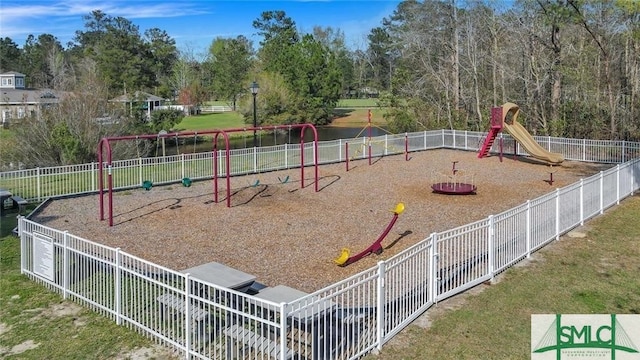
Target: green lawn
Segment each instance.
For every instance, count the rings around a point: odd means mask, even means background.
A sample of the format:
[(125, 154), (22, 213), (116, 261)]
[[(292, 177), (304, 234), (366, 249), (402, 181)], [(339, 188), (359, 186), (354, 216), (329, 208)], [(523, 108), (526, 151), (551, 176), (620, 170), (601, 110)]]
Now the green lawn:
[(13, 235), (0, 238), (0, 359), (32, 359), (67, 360), (131, 358), (128, 354), (135, 349), (143, 349), (152, 359), (157, 352), (152, 348), (153, 344), (150, 340), (88, 309), (62, 299), (60, 295), (48, 291), (43, 287), (20, 273), (20, 252), (19, 239)]
[(240, 128), (247, 126), (244, 122), (243, 116), (236, 112), (225, 112), (221, 113), (205, 114), (185, 117), (180, 123), (176, 125), (176, 131), (198, 131), (219, 129)]
[(356, 108), (365, 107), (374, 108), (378, 106), (378, 99), (372, 98), (367, 99), (339, 99), (337, 106), (339, 108)]
[[(427, 312), (432, 323), (428, 329), (417, 325), (425, 322), (420, 318), (383, 347), (381, 354), (367, 356), (366, 360), (458, 359), (530, 359), (530, 328), (531, 314), (580, 313), (640, 314), (640, 278), (638, 274), (638, 259), (640, 255), (640, 227), (636, 226), (640, 211), (640, 197), (633, 197), (622, 202), (620, 206), (593, 220), (583, 229), (577, 229), (587, 234), (584, 238), (564, 237), (538, 252), (522, 265), (506, 271), (494, 285), (481, 285), (474, 290), (472, 295), (461, 295), (440, 303)], [(88, 310), (79, 308), (20, 274), (19, 267), (19, 243), (16, 237), (8, 236), (0, 239), (0, 359), (104, 359), (128, 352), (135, 347), (146, 347), (151, 344), (148, 340)], [(9, 354), (17, 345), (36, 347), (18, 354)], [(67, 314), (59, 309), (73, 310)]]

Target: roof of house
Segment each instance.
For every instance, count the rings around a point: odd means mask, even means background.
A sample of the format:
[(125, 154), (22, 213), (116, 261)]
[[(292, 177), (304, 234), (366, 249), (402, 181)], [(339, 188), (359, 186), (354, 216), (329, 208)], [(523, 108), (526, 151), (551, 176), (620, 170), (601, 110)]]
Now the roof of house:
[(7, 71), (9, 72), (0, 73), (0, 76), (12, 75), (13, 76), (24, 77), (27, 75), (14, 71)]
[(50, 89), (12, 89), (9, 88), (5, 89), (0, 89), (0, 104), (6, 105), (35, 104), (57, 103), (67, 96), (70, 93), (62, 91), (58, 91)]

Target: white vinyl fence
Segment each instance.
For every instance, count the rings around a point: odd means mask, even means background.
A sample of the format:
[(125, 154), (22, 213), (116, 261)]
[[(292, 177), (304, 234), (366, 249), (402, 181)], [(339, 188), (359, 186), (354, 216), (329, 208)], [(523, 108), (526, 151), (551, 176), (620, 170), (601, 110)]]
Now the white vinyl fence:
[[(201, 281), (183, 273), (154, 264), (121, 251), (21, 218), (18, 225), (21, 242), (21, 272), (47, 287), (161, 343), (174, 349), (186, 359), (356, 359), (373, 350), (378, 349), (435, 303), (489, 280), (548, 243), (614, 205), (638, 189), (640, 180), (640, 161), (629, 159), (637, 157), (638, 143), (539, 138), (539, 142), (554, 152), (562, 152), (568, 159), (620, 163), (612, 168), (488, 218), (450, 230), (432, 234), (421, 242), (372, 268), (311, 294), (302, 294), (296, 299), (281, 303), (265, 300), (251, 291), (239, 292)], [(474, 150), (483, 139), (481, 133), (439, 131), (406, 134), (411, 151), (441, 147)], [(340, 161), (343, 157), (344, 140), (320, 143), (319, 151), (323, 162)], [(384, 146), (371, 147), (376, 157), (395, 148), (404, 150), (405, 135), (375, 138)], [(139, 160), (131, 160), (127, 165), (133, 173), (121, 179), (133, 178), (131, 186), (139, 181)], [(254, 151), (281, 151), (281, 159), (296, 155), (285, 147)], [(503, 143), (506, 152), (514, 150), (506, 139)], [(246, 156), (240, 151), (233, 156)]]
[[(323, 164), (346, 161), (345, 144), (349, 142), (349, 159), (367, 159), (370, 149), (372, 157), (404, 153), (406, 138), (409, 152), (442, 148), (477, 151), (482, 144), (486, 133), (449, 130), (438, 130), (395, 135), (387, 135), (371, 138), (370, 147), (368, 138), (345, 139), (318, 142), (318, 163)], [(0, 172), (0, 188), (8, 190), (30, 202), (39, 202), (52, 197), (98, 192), (98, 163), (82, 164)], [(139, 158), (114, 161), (112, 165), (114, 190), (120, 190), (138, 187), (146, 180), (159, 185), (181, 182), (185, 177), (195, 180), (211, 179), (213, 175), (212, 152), (200, 152), (158, 157)], [(540, 144), (551, 151), (561, 153), (569, 160), (618, 164), (640, 156), (640, 143), (623, 141), (585, 140), (545, 137), (535, 137)], [(284, 144), (272, 146), (231, 150), (230, 176), (300, 167), (300, 144)], [(528, 155), (517, 147), (511, 137), (504, 135), (503, 148), (505, 156), (511, 156), (516, 149), (518, 155)], [(313, 143), (305, 143), (305, 166), (313, 165)], [(226, 176), (224, 150), (220, 150), (218, 156), (218, 176)], [(499, 151), (500, 141), (496, 141), (492, 149), (494, 153)]]

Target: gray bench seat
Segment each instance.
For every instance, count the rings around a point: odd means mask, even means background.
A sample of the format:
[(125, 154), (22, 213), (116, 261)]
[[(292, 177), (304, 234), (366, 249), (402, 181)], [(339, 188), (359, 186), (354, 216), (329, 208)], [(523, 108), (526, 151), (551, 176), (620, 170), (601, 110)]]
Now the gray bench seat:
[[(184, 313), (185, 307), (185, 302), (183, 298), (174, 294), (170, 293), (165, 293), (165, 294), (158, 296), (156, 300), (162, 305), (166, 308), (171, 310), (177, 313)], [(192, 319), (198, 322), (205, 321), (210, 318), (210, 313), (204, 309), (197, 306), (190, 306), (190, 315)]]
[[(244, 358), (243, 354), (234, 355), (235, 343), (239, 343), (243, 345), (244, 348), (248, 348), (276, 359), (280, 359), (282, 354), (280, 343), (258, 334), (237, 324), (227, 328), (223, 331), (227, 338), (227, 359)], [(296, 354), (293, 350), (286, 348), (284, 359), (292, 359), (296, 358)]]

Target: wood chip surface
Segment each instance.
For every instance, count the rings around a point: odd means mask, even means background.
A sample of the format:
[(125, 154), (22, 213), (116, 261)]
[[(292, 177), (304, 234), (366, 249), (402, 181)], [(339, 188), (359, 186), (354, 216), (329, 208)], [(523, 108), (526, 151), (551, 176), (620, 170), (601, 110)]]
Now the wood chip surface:
[[(231, 208), (226, 207), (226, 180), (219, 181), (219, 203), (214, 203), (213, 180), (194, 182), (190, 188), (179, 184), (116, 192), (113, 197), (114, 227), (109, 227), (107, 220), (99, 221), (99, 195), (88, 195), (52, 201), (33, 217), (34, 221), (126, 252), (171, 269), (180, 270), (215, 260), (256, 276), (258, 281), (268, 286), (287, 285), (306, 292), (313, 292), (367, 269), (428, 237), (431, 233), (451, 229), (504, 211), (610, 167), (606, 165), (567, 161), (553, 168), (529, 159), (494, 156), (478, 160), (476, 153), (441, 149), (412, 153), (408, 162), (403, 155), (378, 158), (352, 161), (348, 172), (344, 163), (319, 166), (318, 192), (314, 191), (314, 167), (305, 168), (305, 187), (301, 189), (301, 170), (295, 169), (231, 178)], [(392, 218), (392, 211), (398, 202), (404, 202), (405, 209), (383, 242), (384, 253), (371, 255), (346, 267), (338, 267), (334, 262), (345, 246), (354, 255), (365, 249), (378, 238)], [(477, 187), (476, 195), (445, 195), (432, 192), (431, 184), (452, 179), (452, 164), (456, 161), (456, 181), (472, 183)], [(549, 185), (550, 171), (554, 171), (553, 184)], [(288, 175), (290, 181), (282, 182)]]

